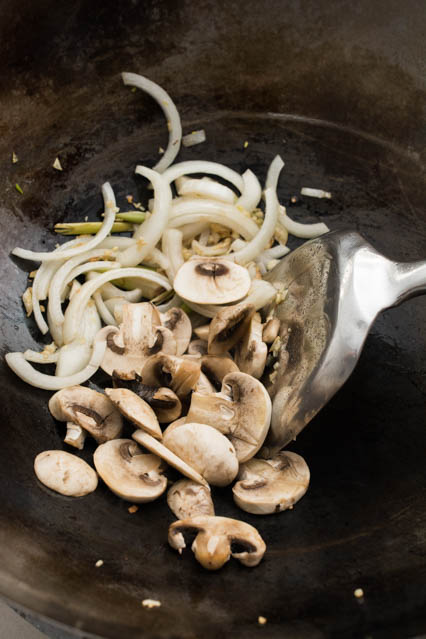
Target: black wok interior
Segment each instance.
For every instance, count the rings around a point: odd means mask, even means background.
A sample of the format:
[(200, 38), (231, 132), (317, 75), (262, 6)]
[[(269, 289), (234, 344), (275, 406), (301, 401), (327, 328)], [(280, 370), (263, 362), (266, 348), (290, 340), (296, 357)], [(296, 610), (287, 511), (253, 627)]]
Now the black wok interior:
[[(268, 546), (264, 561), (252, 571), (231, 560), (220, 573), (206, 573), (187, 550), (181, 559), (167, 546), (167, 527), (174, 519), (164, 500), (142, 506), (135, 515), (102, 484), (92, 495), (75, 500), (48, 492), (33, 477), (33, 458), (44, 449), (63, 448), (64, 428), (53, 421), (46, 408), (50, 393), (26, 386), (6, 368), (2, 355), (43, 343), (33, 322), (25, 319), (21, 299), (32, 265), (8, 255), (16, 245), (37, 250), (53, 248), (58, 239), (52, 232), (53, 223), (98, 216), (102, 207), (100, 184), (109, 179), (124, 210), (126, 193), (146, 197), (145, 182), (132, 173), (137, 162), (152, 166), (168, 140), (163, 114), (150, 98), (123, 86), (120, 71), (141, 72), (167, 89), (179, 108), (185, 133), (204, 127), (208, 142), (182, 151), (179, 159), (207, 159), (222, 162), (241, 172), (250, 166), (262, 179), (276, 152), (286, 161), (278, 193), (297, 221), (325, 221), (331, 229), (355, 229), (389, 258), (406, 261), (426, 258), (425, 101), (426, 18), (423, 1), (372, 0), (241, 1), (137, 0), (55, 0), (0, 0), (0, 152), (1, 177), (0, 224), (0, 296), (2, 431), (0, 456), (0, 594), (21, 609), (67, 628), (75, 636), (175, 639), (258, 637), (300, 639), (413, 637), (426, 632), (426, 417), (426, 298), (419, 297), (380, 315), (368, 339), (358, 367), (344, 387), (290, 447), (306, 458), (312, 473), (311, 488), (294, 510), (261, 518), (237, 511), (229, 489), (213, 491), (217, 514), (242, 517), (257, 527)], [(305, 185), (332, 191), (332, 201), (303, 198), (292, 204), (290, 200)], [(144, 598), (160, 599), (162, 608), (147, 611), (140, 604)], [(81, 455), (90, 462), (94, 448), (90, 442)], [(63, 173), (51, 168), (55, 156), (60, 156)], [(352, 595), (358, 586), (365, 591), (362, 601)], [(269, 620), (263, 628), (256, 621), (260, 614)], [(20, 157), (17, 165), (11, 162), (12, 150)], [(100, 374), (92, 382), (101, 386), (105, 380)]]

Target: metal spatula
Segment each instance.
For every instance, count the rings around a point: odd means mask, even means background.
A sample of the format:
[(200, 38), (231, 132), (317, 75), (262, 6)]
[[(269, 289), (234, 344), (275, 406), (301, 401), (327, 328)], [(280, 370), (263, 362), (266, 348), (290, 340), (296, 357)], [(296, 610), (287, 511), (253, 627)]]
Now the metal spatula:
[(281, 344), (271, 383), (268, 389), (273, 400), (272, 423), (262, 454), (268, 456), (292, 441), (345, 382), (356, 365), (369, 330), (379, 312), (416, 295), (426, 292), (426, 261), (407, 263), (394, 263), (380, 254), (356, 232), (333, 232), (308, 242), (283, 259), (268, 275), (269, 281), (282, 287), (285, 300), (276, 307), (276, 315), (281, 321), (280, 335)]

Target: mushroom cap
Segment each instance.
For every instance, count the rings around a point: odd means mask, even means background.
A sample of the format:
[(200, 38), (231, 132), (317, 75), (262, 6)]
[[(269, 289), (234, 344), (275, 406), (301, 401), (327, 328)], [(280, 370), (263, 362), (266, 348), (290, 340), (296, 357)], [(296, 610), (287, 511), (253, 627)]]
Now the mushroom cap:
[(226, 259), (210, 257), (206, 258), (200, 257), (193, 257), (180, 267), (175, 277), (173, 286), (176, 293), (181, 297), (193, 303), (206, 304), (222, 304), (231, 303), (243, 298), (249, 291), (251, 284), (250, 276), (246, 268)]
[(189, 344), (188, 349), (188, 353), (189, 355), (198, 356), (200, 357), (207, 354), (207, 341), (202, 339), (195, 339), (197, 340), (192, 340)]
[(143, 383), (150, 386), (170, 386), (179, 398), (185, 397), (194, 389), (199, 377), (200, 371), (200, 362), (192, 359), (172, 356), (163, 353), (159, 353), (147, 359), (141, 373)]
[(131, 379), (121, 379), (114, 370), (112, 377), (113, 388), (127, 388), (135, 393), (150, 405), (156, 414), (157, 418), (160, 423), (167, 423), (177, 419), (181, 414), (182, 410), (182, 406), (180, 401), (176, 394), (170, 389), (166, 387), (153, 386), (149, 386), (142, 383), (142, 378), (137, 374)]
[(240, 463), (246, 461), (255, 455), (263, 444), (270, 425), (271, 413), (271, 399), (264, 386), (260, 381), (245, 373), (237, 372), (226, 375), (223, 380), (221, 392), (209, 395), (193, 392), (191, 398), (191, 402), (186, 422), (197, 422), (210, 425), (226, 435), (234, 445), (237, 456)]
[(172, 511), (178, 519), (184, 519), (200, 515), (208, 515), (215, 516), (214, 507), (209, 488), (205, 486), (188, 479), (181, 479), (172, 485), (167, 494), (167, 503)]
[(123, 377), (139, 373), (146, 359), (150, 356), (161, 351), (176, 354), (176, 343), (170, 330), (162, 326), (160, 316), (153, 304), (146, 302), (140, 303), (127, 303), (122, 306), (123, 320), (118, 332), (112, 330), (107, 339), (107, 346), (101, 368), (111, 376), (114, 370), (118, 372)]
[(83, 386), (70, 386), (58, 391), (50, 398), (48, 406), (53, 417), (60, 421), (73, 422), (88, 431), (99, 444), (120, 437), (123, 425), (121, 414), (107, 396), (101, 393)]
[(227, 374), (239, 371), (239, 367), (227, 353), (223, 355), (206, 355), (201, 358), (201, 372), (204, 374), (217, 390), (220, 388), (224, 378)]
[(163, 326), (170, 331), (176, 343), (176, 355), (178, 356), (183, 354), (187, 349), (191, 339), (192, 331), (192, 327), (190, 319), (183, 309), (178, 307), (173, 307), (163, 314), (161, 314), (161, 321)]
[(206, 480), (193, 468), (163, 444), (142, 430), (137, 430), (132, 435), (133, 439), (159, 457), (160, 457), (170, 465), (178, 470), (183, 474), (196, 482), (207, 486)]
[(171, 547), (181, 552), (186, 546), (184, 533), (192, 534), (196, 533), (192, 548), (196, 558), (205, 569), (216, 570), (222, 567), (232, 556), (248, 567), (255, 567), (261, 560), (266, 550), (266, 546), (261, 536), (253, 526), (241, 521), (225, 517), (201, 515), (177, 521), (171, 524), (169, 528), (168, 540)]
[(242, 340), (236, 345), (235, 354), (235, 362), (240, 370), (258, 379), (262, 376), (265, 368), (268, 352), (268, 348), (266, 344), (262, 339), (262, 325), (260, 315), (256, 313), (251, 320), (248, 328), (243, 336)]
[(209, 333), (210, 323), (206, 324), (204, 324), (200, 326), (194, 327), (193, 331), (197, 337), (201, 340), (206, 341), (208, 340)]
[(209, 394), (214, 393), (216, 389), (215, 388), (206, 375), (202, 372), (200, 372), (200, 375), (194, 390), (197, 392), (204, 394)]
[(209, 327), (208, 344), (208, 353), (212, 355), (220, 355), (230, 350), (241, 338), (248, 328), (251, 319), (255, 312), (255, 305), (243, 301), (242, 303), (227, 307), (222, 308), (212, 319)]
[(162, 439), (162, 432), (157, 418), (153, 410), (148, 403), (131, 390), (124, 388), (106, 388), (105, 393), (122, 414), (130, 421), (140, 428), (146, 431), (158, 439)]
[(37, 455), (34, 462), (34, 470), (37, 477), (42, 484), (54, 491), (66, 496), (79, 497), (86, 495), (92, 492), (97, 488), (98, 480), (96, 473), (85, 461), (74, 455), (61, 450), (48, 450)]
[(241, 464), (237, 482), (232, 488), (235, 503), (245, 511), (254, 514), (270, 514), (282, 511), (292, 507), (307, 491), (310, 479), (310, 471), (304, 459), (298, 454), (288, 451), (282, 451), (270, 460), (253, 459)]
[(216, 486), (225, 486), (231, 483), (238, 473), (238, 461), (234, 447), (228, 439), (213, 427), (199, 423), (191, 423), (187, 422), (163, 433), (163, 444), (203, 476), (209, 484)]
[(123, 499), (136, 503), (143, 503), (152, 501), (159, 497), (167, 488), (167, 479), (162, 473), (164, 466), (162, 460), (155, 455), (143, 453), (135, 442), (129, 439), (115, 439), (99, 446), (94, 453), (94, 463), (98, 473), (110, 490)]

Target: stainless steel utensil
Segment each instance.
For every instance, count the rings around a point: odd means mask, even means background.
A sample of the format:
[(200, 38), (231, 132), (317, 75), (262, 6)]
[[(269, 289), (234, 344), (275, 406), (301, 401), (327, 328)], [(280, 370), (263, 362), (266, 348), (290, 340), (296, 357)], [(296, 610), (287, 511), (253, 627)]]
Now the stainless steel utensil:
[(345, 382), (355, 367), (368, 333), (379, 312), (426, 291), (426, 260), (408, 263), (397, 263), (389, 260), (379, 253), (356, 232), (333, 232), (306, 243), (287, 256), (269, 274), (268, 279), (283, 290), (286, 299), (278, 305), (275, 312), (281, 323), (280, 335), (281, 343), (274, 375), (269, 388), (273, 402), (271, 430), (262, 453), (266, 457), (292, 441)]

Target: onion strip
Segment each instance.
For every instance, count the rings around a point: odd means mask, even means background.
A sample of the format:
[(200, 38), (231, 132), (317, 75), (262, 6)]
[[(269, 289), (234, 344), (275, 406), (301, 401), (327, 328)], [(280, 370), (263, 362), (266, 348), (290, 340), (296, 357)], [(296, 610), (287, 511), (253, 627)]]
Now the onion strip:
[(167, 275), (170, 281), (173, 282), (175, 275), (184, 262), (182, 251), (182, 233), (177, 229), (166, 229), (163, 234), (162, 239), (162, 250), (164, 254), (168, 259), (169, 263), (168, 269), (166, 269)]
[(218, 176), (233, 184), (242, 194), (244, 187), (244, 180), (240, 174), (226, 166), (222, 164), (214, 162), (198, 160), (193, 161), (186, 161), (178, 163), (168, 168), (163, 175), (170, 183), (180, 177), (195, 173), (204, 174), (208, 174)]
[(257, 207), (260, 201), (262, 193), (260, 182), (254, 173), (248, 168), (242, 176), (244, 184), (242, 193), (240, 197), (236, 202), (236, 206), (244, 209), (250, 212)]
[(304, 239), (313, 239), (330, 231), (327, 225), (323, 223), (318, 223), (306, 224), (297, 222), (288, 217), (285, 207), (280, 206), (279, 220), (282, 225), (286, 228), (288, 232), (296, 237)]
[(235, 193), (228, 187), (218, 182), (206, 177), (199, 179), (182, 176), (176, 180), (177, 191), (180, 196), (201, 197), (211, 199), (230, 204), (235, 204), (237, 197)]

